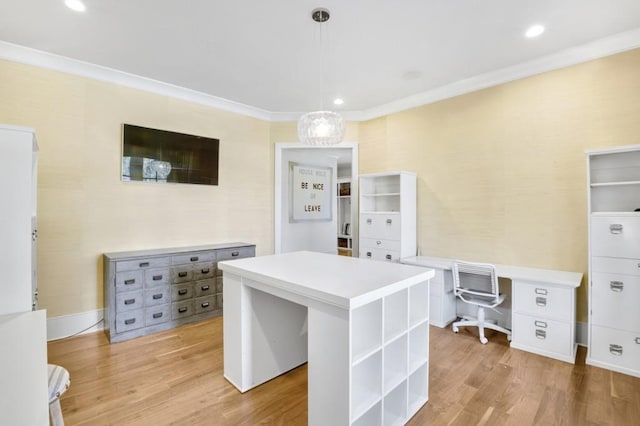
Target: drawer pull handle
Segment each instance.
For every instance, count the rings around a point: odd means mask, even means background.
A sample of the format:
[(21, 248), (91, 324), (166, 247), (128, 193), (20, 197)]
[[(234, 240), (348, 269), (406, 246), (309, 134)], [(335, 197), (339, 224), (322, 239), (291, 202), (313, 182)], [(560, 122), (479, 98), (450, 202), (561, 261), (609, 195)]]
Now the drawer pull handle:
[(232, 251), (232, 257), (237, 257), (239, 256), (239, 252), (238, 251), (234, 251), (233, 253)]
[(124, 283), (126, 285), (130, 285), (135, 283), (135, 279), (128, 279), (130, 280), (125, 280)]
[(372, 255), (372, 253), (371, 252), (367, 252), (366, 255), (367, 257), (371, 257)]
[(636, 337), (634, 340), (636, 344), (640, 344), (640, 337)]
[(135, 323), (136, 319), (134, 318), (130, 318), (132, 319), (126, 319), (124, 322), (125, 325), (129, 325)]
[(194, 257), (190, 257), (190, 261), (193, 262), (195, 262), (199, 260), (199, 257), (197, 256), (192, 256)]
[(161, 312), (157, 313), (154, 313), (153, 316), (154, 319), (161, 318), (163, 315), (163, 313)]
[(158, 300), (163, 298), (163, 294), (161, 293), (159, 294), (155, 294), (152, 296), (153, 300)]
[(179, 309), (178, 307), (178, 312), (180, 313), (184, 313), (187, 312), (188, 308), (186, 307), (180, 307)]
[(388, 254), (384, 257), (388, 260), (391, 260), (392, 258), (393, 257), (389, 254)]
[(150, 265), (149, 262), (141, 262), (143, 263), (139, 263), (139, 266), (140, 268), (147, 267)]
[(546, 322), (536, 320), (534, 323), (536, 327), (547, 328), (547, 326), (548, 326)]
[(130, 305), (135, 303), (135, 298), (133, 299), (126, 299), (124, 302), (125, 305)]
[(610, 233), (613, 234), (622, 234), (623, 230), (623, 225), (621, 224), (611, 224), (609, 225)]
[(536, 297), (536, 304), (537, 306), (546, 307), (547, 303), (547, 299), (544, 297)]
[(178, 291), (178, 295), (186, 295), (188, 291), (186, 290), (188, 289), (181, 289)]
[(201, 290), (204, 291), (208, 291), (210, 288), (210, 286), (208, 285), (203, 285), (202, 287), (201, 285)]
[(369, 217), (366, 221), (366, 222), (368, 225), (372, 224), (372, 219), (370, 218)]
[(536, 288), (535, 290), (535, 294), (542, 295), (546, 295), (548, 294), (548, 290), (543, 288)]
[(621, 345), (611, 344), (609, 346), (610, 353), (616, 356), (622, 356), (623, 354), (623, 348)]
[(383, 243), (380, 241), (376, 241), (377, 246), (378, 245), (381, 245)]
[(546, 331), (544, 330), (540, 330), (536, 329), (535, 332), (536, 338), (541, 339), (546, 339)]
[(154, 275), (153, 277), (153, 281), (157, 281), (162, 280), (163, 276), (164, 275)]
[(201, 305), (202, 309), (203, 308), (209, 307), (210, 303), (208, 302), (203, 302)]
[(389, 225), (393, 224), (392, 223), (392, 219), (386, 219), (386, 223)]
[(210, 273), (210, 269), (209, 268), (205, 268), (201, 270), (202, 275), (203, 274), (206, 274)]
[(610, 283), (610, 287), (611, 291), (618, 292), (622, 292), (624, 287), (624, 283), (620, 281), (611, 281)]
[(187, 276), (189, 274), (185, 271), (181, 272), (179, 272), (178, 275), (178, 277), (183, 278)]

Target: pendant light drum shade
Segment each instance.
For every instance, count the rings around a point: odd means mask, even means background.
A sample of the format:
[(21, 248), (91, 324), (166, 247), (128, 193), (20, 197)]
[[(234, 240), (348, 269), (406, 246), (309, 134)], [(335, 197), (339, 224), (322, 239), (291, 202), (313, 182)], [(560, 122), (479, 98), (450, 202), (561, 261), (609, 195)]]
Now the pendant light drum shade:
[(330, 111), (313, 111), (305, 114), (298, 120), (297, 131), (300, 142), (310, 145), (321, 146), (332, 145), (340, 143), (343, 139), (345, 134), (345, 130), (344, 119), (337, 113)]

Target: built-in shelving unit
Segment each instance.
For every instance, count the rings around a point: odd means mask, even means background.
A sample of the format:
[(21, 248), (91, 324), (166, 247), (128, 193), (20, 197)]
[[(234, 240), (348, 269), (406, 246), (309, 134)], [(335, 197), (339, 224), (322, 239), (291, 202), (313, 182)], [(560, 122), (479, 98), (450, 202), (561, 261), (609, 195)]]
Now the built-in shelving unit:
[(353, 311), (351, 328), (352, 344), (352, 362), (351, 425), (404, 425), (428, 399), (429, 290), (427, 280), (396, 292), (357, 308)]
[(588, 151), (589, 239), (589, 348), (586, 363), (640, 377), (640, 312), (637, 308), (637, 302), (640, 298), (640, 210), (640, 145), (630, 145), (614, 148)]
[(351, 178), (339, 178), (337, 185), (337, 223), (338, 227), (337, 236), (337, 242), (338, 254), (346, 256), (352, 256), (353, 246), (353, 240), (352, 236), (353, 232), (353, 221), (351, 197)]

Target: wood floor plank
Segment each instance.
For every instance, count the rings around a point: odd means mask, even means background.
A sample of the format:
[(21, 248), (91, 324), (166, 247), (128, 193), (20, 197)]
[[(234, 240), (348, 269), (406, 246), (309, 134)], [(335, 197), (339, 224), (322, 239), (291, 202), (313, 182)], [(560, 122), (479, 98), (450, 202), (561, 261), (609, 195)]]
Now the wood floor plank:
[[(128, 341), (110, 345), (102, 332), (48, 343), (49, 362), (64, 366), (70, 372), (71, 386), (60, 400), (66, 425), (216, 425), (228, 426), (279, 425), (294, 426), (307, 424), (307, 368), (305, 364), (242, 395), (223, 378), (222, 316), (213, 319)], [(576, 365), (563, 362), (510, 348), (504, 334), (488, 332), (489, 344), (482, 345), (473, 329), (463, 329), (456, 335), (450, 329), (430, 328), (430, 368), (429, 401), (407, 424), (414, 426), (431, 425), (516, 425), (640, 425), (640, 379), (584, 364), (585, 349), (580, 347)]]

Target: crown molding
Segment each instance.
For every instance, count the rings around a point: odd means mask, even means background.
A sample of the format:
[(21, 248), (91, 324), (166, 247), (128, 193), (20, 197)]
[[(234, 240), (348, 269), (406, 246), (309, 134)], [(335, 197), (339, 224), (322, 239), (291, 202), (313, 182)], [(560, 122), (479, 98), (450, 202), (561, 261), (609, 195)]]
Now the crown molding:
[[(366, 121), (464, 94), (550, 71), (600, 58), (640, 47), (640, 28), (637, 28), (537, 59), (465, 79), (362, 111), (338, 111), (348, 121)], [(199, 104), (250, 117), (272, 122), (286, 122), (297, 121), (303, 112), (270, 112), (265, 110), (178, 86), (97, 65), (6, 42), (0, 40), (0, 58), (124, 86)]]

